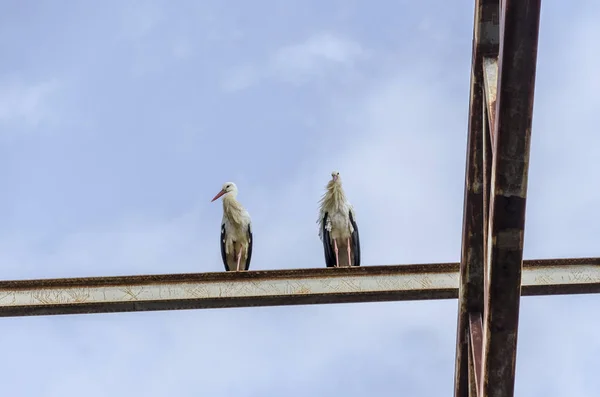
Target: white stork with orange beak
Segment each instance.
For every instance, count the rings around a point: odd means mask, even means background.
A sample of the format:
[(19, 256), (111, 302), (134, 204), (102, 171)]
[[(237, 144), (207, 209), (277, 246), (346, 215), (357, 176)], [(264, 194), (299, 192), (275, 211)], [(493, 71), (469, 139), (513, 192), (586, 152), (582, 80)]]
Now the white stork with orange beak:
[(355, 266), (360, 266), (360, 244), (358, 227), (355, 221), (355, 215), (353, 207), (346, 198), (338, 172), (334, 171), (331, 178), (326, 187), (326, 191), (320, 202), (319, 227), (319, 236), (323, 243), (326, 262), (326, 267)]
[(237, 186), (232, 182), (228, 182), (223, 185), (221, 191), (210, 201), (213, 202), (222, 196), (223, 210), (223, 215), (221, 225), (220, 245), (222, 258), (226, 271), (233, 271), (248, 270), (251, 259), (253, 243), (253, 237), (251, 227), (251, 219), (248, 212), (236, 198), (238, 191)]

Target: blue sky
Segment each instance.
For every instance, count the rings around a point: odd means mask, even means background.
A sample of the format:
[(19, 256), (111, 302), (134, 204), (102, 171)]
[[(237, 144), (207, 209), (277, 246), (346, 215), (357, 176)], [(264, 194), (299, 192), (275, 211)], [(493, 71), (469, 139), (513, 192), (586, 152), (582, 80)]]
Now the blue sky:
[[(325, 266), (316, 227), (317, 202), (333, 168), (340, 171), (348, 196), (356, 208), (365, 265), (459, 261), (473, 12), (472, 2), (397, 2), (307, 1), (181, 1), (29, 2), (0, 0), (0, 179), (4, 192), (0, 197), (0, 279), (222, 271), (218, 242), (221, 204), (208, 202), (226, 181), (237, 182), (240, 200), (252, 215), (255, 238), (252, 269), (269, 269)], [(0, 319), (2, 325), (0, 380), (9, 396), (184, 396), (367, 395), (448, 396), (452, 394), (457, 301), (434, 301)], [(543, 3), (529, 185), (525, 258), (598, 256), (596, 215), (600, 192), (596, 184), (600, 77), (597, 72), (600, 6), (591, 0), (570, 4), (552, 0)], [(600, 302), (600, 296), (523, 298), (517, 364), (516, 396), (597, 396), (600, 385), (595, 369), (600, 366), (600, 323), (592, 316)]]

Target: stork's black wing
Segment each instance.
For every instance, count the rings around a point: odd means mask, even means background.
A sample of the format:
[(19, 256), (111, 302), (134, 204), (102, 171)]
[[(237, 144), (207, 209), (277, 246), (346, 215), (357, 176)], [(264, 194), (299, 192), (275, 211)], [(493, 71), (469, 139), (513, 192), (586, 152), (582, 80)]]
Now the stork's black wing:
[(322, 240), (324, 248), (324, 253), (327, 267), (335, 267), (336, 261), (333, 247), (332, 246), (329, 232), (326, 228), (328, 217), (328, 213), (325, 213), (322, 220)]
[(249, 224), (247, 229), (248, 243), (247, 256), (244, 268), (245, 271), (249, 270), (249, 268), (251, 260), (253, 244), (253, 233), (252, 235), (251, 225)]
[(220, 243), (221, 254), (224, 266), (225, 266), (225, 270), (227, 271), (231, 270), (228, 267), (226, 253), (225, 246), (226, 238), (226, 234), (225, 225), (224, 222), (221, 226)]
[(359, 231), (356, 223), (353, 218), (352, 212), (349, 210), (349, 216), (351, 224), (354, 230), (351, 236), (351, 245), (352, 243), (351, 249), (354, 254), (354, 262), (353, 266), (360, 266), (361, 258), (360, 246)]

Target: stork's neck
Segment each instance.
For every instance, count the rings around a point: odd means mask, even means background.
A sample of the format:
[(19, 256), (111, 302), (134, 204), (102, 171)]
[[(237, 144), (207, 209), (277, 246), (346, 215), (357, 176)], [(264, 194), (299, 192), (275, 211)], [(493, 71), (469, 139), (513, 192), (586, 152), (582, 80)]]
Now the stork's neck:
[(230, 193), (223, 198), (223, 215), (229, 222), (235, 226), (240, 227), (249, 222), (248, 215), (241, 203), (236, 199), (235, 194)]
[(223, 196), (222, 202), (224, 207), (227, 206), (235, 205), (239, 203), (236, 198), (237, 195), (233, 192), (229, 192)]
[(224, 196), (222, 201), (223, 203), (223, 209), (225, 213), (239, 212), (243, 211), (243, 208), (241, 204), (236, 198), (236, 194), (232, 192)]
[(346, 199), (344, 190), (339, 182), (331, 182), (327, 187), (327, 193), (324, 198), (325, 203), (324, 203), (327, 208), (334, 208), (339, 209), (346, 204)]

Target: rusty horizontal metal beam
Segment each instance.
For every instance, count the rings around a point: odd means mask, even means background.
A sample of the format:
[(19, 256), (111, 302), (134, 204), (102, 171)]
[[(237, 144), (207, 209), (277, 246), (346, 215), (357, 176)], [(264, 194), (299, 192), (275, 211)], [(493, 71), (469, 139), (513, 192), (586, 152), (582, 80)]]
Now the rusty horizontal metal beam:
[(520, 300), (523, 274), (522, 264), (530, 148), (541, 0), (503, 0), (501, 5), (500, 36), (500, 47), (498, 62), (495, 118), (491, 130), (493, 154), (491, 173), (490, 210), (485, 271), (487, 284), (485, 291), (482, 368), (483, 378), (480, 397), (512, 397), (514, 393)]
[[(58, 279), (0, 281), (0, 317), (17, 316), (189, 309), (339, 303), (440, 299), (458, 298), (459, 263), (436, 264), (372, 266), (352, 268), (331, 268), (234, 272)], [(523, 295), (534, 295), (600, 293), (600, 258), (580, 258), (576, 259), (536, 260), (524, 261)]]

